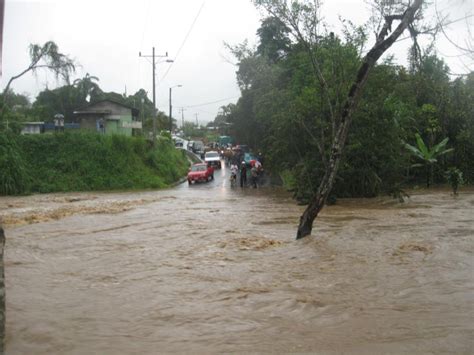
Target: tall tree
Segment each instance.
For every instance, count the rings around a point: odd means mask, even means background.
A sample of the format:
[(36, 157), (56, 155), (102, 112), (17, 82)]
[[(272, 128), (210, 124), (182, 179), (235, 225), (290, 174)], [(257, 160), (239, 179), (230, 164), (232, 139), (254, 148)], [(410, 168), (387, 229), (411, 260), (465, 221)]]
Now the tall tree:
[[(340, 109), (331, 100), (330, 89), (319, 59), (315, 54), (315, 50), (320, 43), (319, 27), (323, 24), (320, 20), (320, 1), (272, 0), (253, 0), (256, 6), (266, 11), (272, 16), (279, 19), (284, 25), (290, 29), (292, 34), (305, 49), (310, 59), (316, 81), (321, 86), (332, 123), (332, 141), (324, 175), (315, 194), (301, 217), (297, 232), (297, 239), (302, 238), (311, 234), (314, 220), (322, 209), (332, 189), (341, 160), (353, 115), (356, 110), (371, 70), (379, 59), (395, 42), (409, 26), (413, 26), (421, 11), (424, 0), (377, 2), (382, 25), (378, 29), (375, 43), (362, 60), (352, 84)], [(392, 31), (395, 22), (399, 23)]]
[(78, 79), (74, 80), (73, 84), (78, 90), (80, 95), (81, 101), (86, 102), (92, 101), (96, 100), (98, 96), (102, 93), (102, 91), (97, 83), (95, 83), (99, 81), (99, 78), (95, 76), (92, 76), (87, 72), (83, 79)]
[(262, 21), (261, 27), (257, 31), (257, 35), (259, 36), (260, 42), (257, 48), (257, 53), (266, 57), (272, 62), (276, 62), (285, 56), (290, 49), (291, 43), (289, 36), (290, 31), (278, 18), (272, 17), (268, 17)]
[(20, 73), (11, 77), (3, 91), (4, 102), (0, 113), (2, 113), (4, 108), (8, 101), (6, 96), (13, 81), (21, 77), (29, 72), (35, 73), (37, 70), (44, 69), (52, 71), (55, 75), (57, 79), (62, 79), (67, 83), (69, 83), (70, 74), (75, 73), (75, 64), (73, 60), (66, 55), (59, 52), (59, 48), (55, 42), (49, 41), (44, 44), (45, 45), (31, 44), (29, 47), (30, 63), (27, 68)]
[(51, 90), (47, 89), (40, 92), (37, 97), (33, 105), (33, 114), (39, 119), (46, 121), (52, 121), (55, 114), (59, 113), (64, 115), (67, 122), (73, 121), (74, 116), (73, 112), (78, 109), (85, 106), (87, 103), (81, 96), (78, 89), (72, 85), (65, 85)]

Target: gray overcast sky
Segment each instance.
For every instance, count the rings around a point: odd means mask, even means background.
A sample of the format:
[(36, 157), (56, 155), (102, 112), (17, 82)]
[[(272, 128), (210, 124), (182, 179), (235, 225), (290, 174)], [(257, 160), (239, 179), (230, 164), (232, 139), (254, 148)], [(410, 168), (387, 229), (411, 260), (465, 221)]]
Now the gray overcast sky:
[[(152, 83), (151, 62), (139, 57), (137, 53), (150, 54), (154, 45), (157, 56), (168, 52), (169, 58), (176, 60), (173, 64), (163, 63), (157, 65), (157, 105), (159, 110), (168, 112), (169, 87), (180, 84), (184, 87), (173, 89), (173, 116), (180, 119), (179, 108), (185, 106), (184, 116), (187, 121), (194, 120), (197, 113), (200, 124), (213, 120), (220, 106), (237, 101), (240, 92), (236, 84), (235, 72), (237, 68), (229, 62), (232, 58), (223, 43), (238, 44), (248, 39), (250, 44), (255, 44), (261, 16), (249, 0), (48, 0), (6, 0), (5, 12), (2, 89), (11, 76), (18, 74), (28, 66), (28, 44), (33, 43), (43, 44), (51, 39), (57, 43), (61, 52), (73, 57), (81, 65), (75, 77), (82, 77), (87, 73), (100, 78), (99, 85), (105, 91), (125, 92), (130, 95), (143, 88), (152, 96)], [(363, 0), (326, 0), (323, 15), (330, 25), (336, 27), (338, 15), (351, 19), (354, 23), (361, 24), (368, 19), (367, 6)], [(51, 89), (59, 85), (51, 74), (42, 72), (35, 76), (28, 74), (14, 82), (12, 87), (15, 92), (29, 94), (31, 100), (47, 86)], [(449, 8), (451, 21), (473, 13), (473, 0), (438, 0), (438, 7), (446, 12)], [(452, 39), (463, 45), (468, 36), (467, 26), (473, 26), (472, 16), (467, 22), (460, 22), (452, 25)], [(466, 72), (466, 67), (473, 64), (464, 58), (448, 57), (447, 60), (453, 72)], [(453, 47), (441, 42), (440, 53), (451, 57), (459, 54)], [(406, 56), (406, 47), (400, 42), (395, 49), (399, 60), (403, 62)]]

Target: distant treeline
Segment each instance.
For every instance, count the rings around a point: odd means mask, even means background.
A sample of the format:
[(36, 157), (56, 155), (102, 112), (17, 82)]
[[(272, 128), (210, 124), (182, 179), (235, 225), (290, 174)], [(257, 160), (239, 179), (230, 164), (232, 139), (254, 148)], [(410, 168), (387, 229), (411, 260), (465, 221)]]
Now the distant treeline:
[(28, 135), (23, 136), (5, 133), (0, 133), (0, 195), (76, 191), (163, 188), (177, 181), (187, 173), (188, 162), (183, 151), (175, 149), (170, 139), (165, 137), (157, 140), (156, 148), (152, 148), (151, 142), (139, 137), (128, 137), (117, 135), (109, 136), (92, 133), (67, 133), (62, 134)]

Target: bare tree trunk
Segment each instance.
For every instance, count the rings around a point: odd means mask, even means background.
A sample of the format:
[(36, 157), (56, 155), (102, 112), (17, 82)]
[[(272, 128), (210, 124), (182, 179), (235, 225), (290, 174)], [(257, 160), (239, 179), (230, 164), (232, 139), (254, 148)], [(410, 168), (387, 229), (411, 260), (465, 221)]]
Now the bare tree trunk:
[[(359, 69), (355, 80), (350, 90), (343, 109), (336, 134), (332, 144), (328, 166), (316, 194), (310, 202), (300, 219), (299, 226), (297, 232), (297, 239), (310, 235), (312, 231), (313, 223), (317, 216), (324, 206), (328, 196), (332, 189), (344, 148), (350, 125), (352, 118), (352, 114), (358, 104), (370, 71), (386, 50), (390, 48), (397, 39), (414, 20), (416, 12), (421, 8), (423, 0), (415, 0), (413, 4), (409, 6), (403, 14), (399, 15), (386, 16), (384, 25), (377, 37), (376, 43), (366, 55)], [(394, 20), (401, 20), (396, 29), (386, 38), (390, 30)]]
[(10, 78), (7, 84), (2, 93), (3, 98), (3, 102), (1, 107), (0, 108), (0, 116), (2, 116), (6, 107), (8, 104), (8, 97), (9, 89), (11, 85), (11, 83), (33, 69), (31, 65), (29, 67), (19, 74)]

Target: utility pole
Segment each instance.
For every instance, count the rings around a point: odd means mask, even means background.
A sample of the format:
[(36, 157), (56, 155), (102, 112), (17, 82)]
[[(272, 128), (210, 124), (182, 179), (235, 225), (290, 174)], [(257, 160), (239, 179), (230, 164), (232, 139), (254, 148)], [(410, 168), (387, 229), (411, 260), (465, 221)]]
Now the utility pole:
[(198, 113), (195, 113), (196, 123), (197, 129), (199, 127), (198, 118)]
[(145, 121), (144, 117), (145, 119), (144, 112), (144, 99), (142, 96), (141, 101), (141, 116), (142, 129), (141, 131), (143, 136), (144, 134), (144, 126), (145, 122), (143, 121)]
[[(139, 57), (144, 57), (146, 58), (151, 57), (152, 59), (152, 65), (153, 87), (153, 120), (153, 144), (155, 147), (156, 139), (156, 119), (157, 115), (156, 100), (156, 89), (155, 80), (156, 76), (155, 72), (156, 68), (156, 64), (155, 57), (168, 57), (168, 53), (166, 51), (165, 55), (161, 55), (155, 56), (155, 47), (152, 47), (152, 55), (142, 55), (140, 51), (139, 53)], [(173, 60), (166, 60), (166, 62), (173, 62)]]
[(180, 108), (182, 119), (182, 129), (184, 129), (184, 111), (187, 110), (183, 107)]
[(176, 85), (169, 88), (169, 124), (170, 134), (172, 134), (172, 89), (176, 87), (182, 87), (182, 85), (180, 84), (178, 85)]
[(156, 71), (155, 52), (155, 47), (152, 47), (152, 76), (153, 88), (152, 92), (153, 98), (153, 118), (152, 116), (153, 122), (153, 145), (155, 148), (156, 144), (156, 118), (157, 114), (156, 101), (156, 84), (155, 82), (156, 78), (155, 69)]
[(172, 137), (172, 89), (170, 86), (169, 91), (169, 126), (170, 134)]

